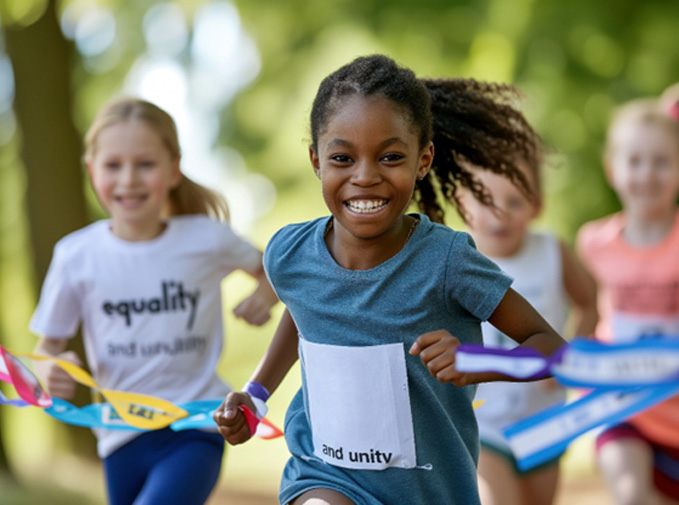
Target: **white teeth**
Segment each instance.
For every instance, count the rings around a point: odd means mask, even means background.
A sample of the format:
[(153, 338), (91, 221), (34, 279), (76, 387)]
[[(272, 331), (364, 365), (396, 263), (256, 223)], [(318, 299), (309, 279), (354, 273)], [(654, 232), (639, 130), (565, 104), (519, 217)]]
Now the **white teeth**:
[(387, 200), (379, 199), (375, 200), (350, 200), (346, 202), (347, 207), (354, 212), (359, 213), (370, 213), (379, 210), (387, 204)]
[(114, 197), (117, 202), (122, 206), (127, 208), (131, 208), (136, 207), (142, 204), (145, 200), (145, 196), (141, 195), (128, 195), (124, 196), (118, 196)]

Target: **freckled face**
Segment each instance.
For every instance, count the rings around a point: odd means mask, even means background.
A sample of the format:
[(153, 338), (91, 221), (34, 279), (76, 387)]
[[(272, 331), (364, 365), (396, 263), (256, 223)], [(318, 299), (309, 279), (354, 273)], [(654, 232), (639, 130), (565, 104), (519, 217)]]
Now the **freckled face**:
[(385, 97), (364, 97), (356, 95), (347, 98), (338, 107), (318, 136), (317, 152), (310, 148), (310, 158), (315, 171), (321, 181), (324, 200), (334, 217), (336, 233), (361, 240), (374, 240), (390, 234), (397, 234), (403, 229), (403, 215), (410, 203), (417, 178), (426, 175), (433, 158), (433, 147), (431, 143), (423, 148), (419, 147), (419, 133), (401, 108)]

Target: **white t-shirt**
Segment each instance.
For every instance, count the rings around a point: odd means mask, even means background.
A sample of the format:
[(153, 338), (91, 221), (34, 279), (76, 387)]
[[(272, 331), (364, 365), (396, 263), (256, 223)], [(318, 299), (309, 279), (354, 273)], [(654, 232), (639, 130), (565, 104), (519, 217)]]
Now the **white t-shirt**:
[[(526, 235), (522, 248), (513, 256), (501, 258), (491, 257), (494, 262), (514, 280), (513, 288), (531, 303), (534, 307), (558, 333), (563, 332), (567, 320), (569, 301), (564, 287), (562, 257), (560, 243), (553, 234), (532, 232)], [(501, 450), (510, 450), (502, 434), (503, 428), (532, 414), (564, 400), (566, 391), (552, 383), (542, 381), (532, 382), (504, 382), (500, 381), (480, 384), (475, 397), (486, 402), (476, 412), (482, 442)], [(488, 323), (482, 323), (484, 345), (491, 347), (515, 348), (518, 344)]]
[[(203, 216), (180, 216), (170, 219), (163, 233), (153, 240), (138, 242), (124, 241), (112, 234), (108, 220), (96, 222), (64, 237), (57, 243), (36, 310), (30, 324), (31, 332), (50, 338), (71, 338), (82, 324), (87, 361), (99, 387), (154, 395), (176, 403), (224, 396), (229, 389), (217, 376), (215, 370), (223, 345), (222, 309), (220, 284), (224, 276), (239, 268), (254, 273), (261, 265), (261, 255), (257, 249), (237, 236), (228, 225)], [(97, 430), (98, 452), (104, 458), (137, 434), (124, 431)]]

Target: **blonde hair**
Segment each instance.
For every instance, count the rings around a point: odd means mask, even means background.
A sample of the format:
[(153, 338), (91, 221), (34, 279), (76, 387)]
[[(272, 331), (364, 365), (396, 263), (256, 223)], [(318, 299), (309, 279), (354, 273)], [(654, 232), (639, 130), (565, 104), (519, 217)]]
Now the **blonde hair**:
[(631, 101), (624, 104), (615, 110), (607, 134), (606, 155), (610, 154), (613, 147), (614, 139), (622, 125), (630, 123), (659, 125), (674, 133), (679, 143), (679, 121), (674, 120), (661, 106), (658, 100), (645, 98)]
[[(124, 97), (112, 101), (105, 105), (99, 112), (85, 135), (85, 148), (84, 159), (86, 163), (90, 163), (95, 156), (97, 140), (101, 132), (106, 128), (116, 124), (135, 120), (144, 122), (158, 134), (173, 159), (178, 160), (182, 157), (175, 122), (169, 114), (159, 107), (147, 101), (132, 97)], [(167, 212), (167, 216), (195, 214), (202, 214), (226, 221), (229, 217), (229, 210), (226, 201), (215, 192), (193, 181), (186, 176), (182, 174), (179, 184), (170, 191)]]

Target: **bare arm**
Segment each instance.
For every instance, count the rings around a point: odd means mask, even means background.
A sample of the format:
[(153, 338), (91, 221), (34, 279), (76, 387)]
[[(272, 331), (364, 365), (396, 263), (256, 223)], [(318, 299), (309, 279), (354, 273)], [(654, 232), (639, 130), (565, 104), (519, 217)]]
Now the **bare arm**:
[(271, 309), (276, 303), (278, 299), (266, 276), (263, 268), (260, 263), (260, 267), (257, 270), (247, 273), (257, 280), (258, 284), (254, 291), (234, 308), (233, 312), (236, 317), (241, 318), (251, 324), (260, 326), (267, 322), (270, 318)]
[[(519, 347), (532, 349), (545, 356), (550, 356), (565, 344), (565, 341), (530, 304), (519, 294), (510, 288), (503, 299), (489, 319), (491, 324), (518, 343)], [(473, 383), (502, 380), (503, 381), (514, 381), (518, 380), (498, 373), (480, 373), (476, 374), (466, 374)]]
[(271, 343), (261, 360), (251, 378), (251, 380), (261, 383), (271, 394), (275, 391), (287, 374), (291, 367), (295, 364), (298, 359), (298, 333), (297, 328), (292, 318), (286, 308), (282, 316)]
[(571, 302), (572, 306), (573, 329), (575, 336), (592, 336), (598, 321), (597, 298), (596, 284), (593, 278), (581, 263), (565, 244), (561, 243), (561, 249), (563, 281), (566, 292)]
[(520, 347), (533, 349), (548, 357), (565, 344), (564, 340), (526, 300), (514, 290), (510, 288), (496, 309), (488, 320), (491, 324), (518, 343)]
[[(271, 343), (251, 379), (260, 383), (271, 393), (276, 390), (290, 369), (298, 359), (298, 334), (296, 326), (292, 318), (286, 308)], [(238, 409), (239, 405), (244, 404), (252, 410), (256, 410), (250, 398), (246, 393), (233, 392), (228, 395), (223, 403), (216, 411), (213, 417), (222, 436), (231, 444), (237, 444), (245, 442), (253, 435), (248, 428), (244, 415)]]
[(56, 356), (62, 353), (66, 350), (68, 342), (67, 339), (59, 338), (54, 338), (44, 337), (39, 340), (34, 350), (35, 354), (41, 354), (45, 355)]
[[(530, 304), (514, 290), (510, 288), (489, 319), (490, 323), (518, 343), (520, 347), (533, 349), (546, 356), (551, 355), (566, 343)], [(437, 330), (420, 336), (410, 349), (410, 354), (419, 356), (423, 363), (434, 377), (441, 382), (450, 382), (459, 386), (498, 380), (511, 381), (517, 380), (498, 373), (462, 373), (455, 368), (455, 356), (460, 343), (458, 339), (445, 330)]]

